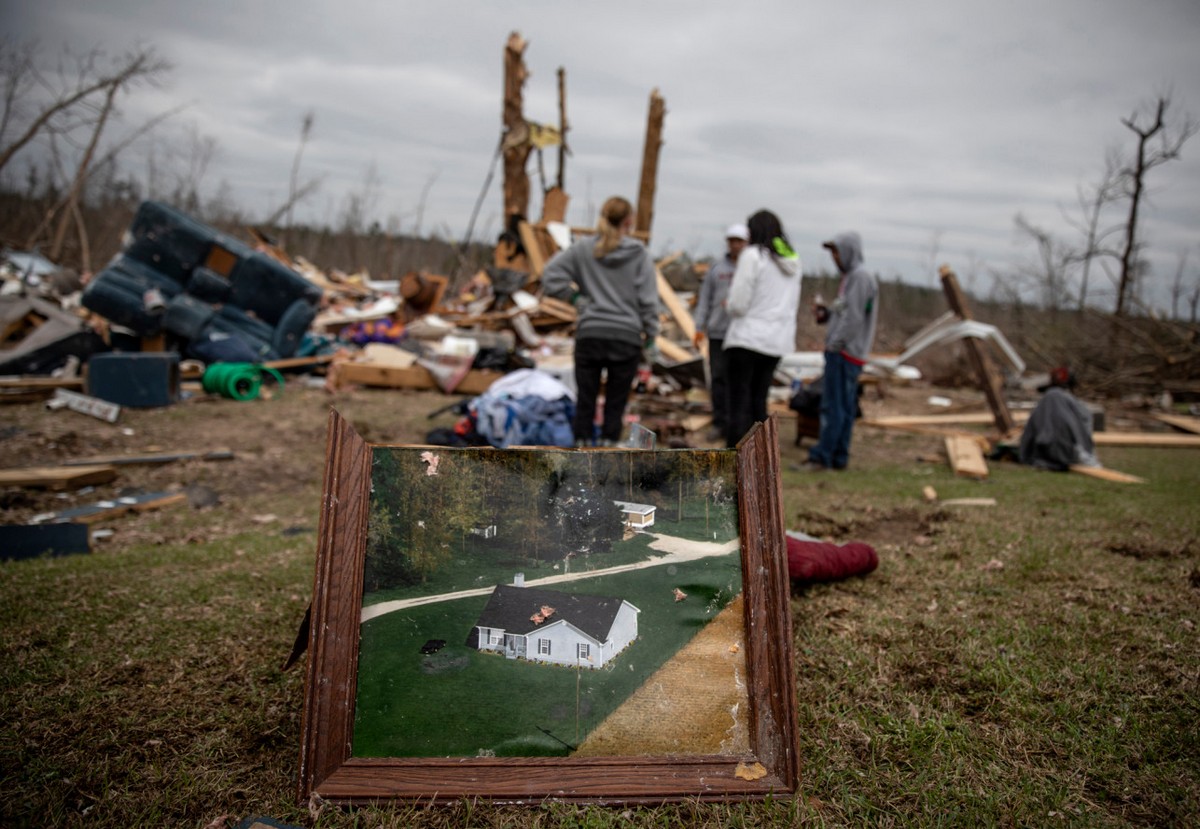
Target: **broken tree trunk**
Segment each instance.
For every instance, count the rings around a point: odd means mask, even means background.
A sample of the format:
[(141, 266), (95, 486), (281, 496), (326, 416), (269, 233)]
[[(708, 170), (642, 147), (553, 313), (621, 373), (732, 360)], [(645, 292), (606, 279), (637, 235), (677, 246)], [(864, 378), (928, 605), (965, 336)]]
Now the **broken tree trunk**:
[(523, 113), (523, 88), (528, 72), (523, 60), (523, 53), (528, 43), (515, 31), (510, 34), (506, 44), (504, 58), (503, 140), (504, 176), (503, 194), (505, 223), (506, 228), (514, 216), (523, 217), (527, 215), (530, 186), (526, 166), (531, 147), (529, 140), (529, 129)]
[(641, 238), (648, 240), (653, 220), (658, 158), (662, 143), (662, 130), (665, 113), (665, 102), (658, 90), (654, 89), (651, 93), (638, 199), (636, 210), (636, 231), (645, 235)]
[[(1015, 428), (1015, 423), (1004, 398), (999, 374), (985, 348), (976, 338), (968, 337), (963, 340), (971, 362), (993, 414), (995, 425), (1002, 434), (1007, 434)], [(973, 317), (953, 271), (944, 264), (939, 271), (947, 301), (952, 311), (963, 320), (971, 320)]]

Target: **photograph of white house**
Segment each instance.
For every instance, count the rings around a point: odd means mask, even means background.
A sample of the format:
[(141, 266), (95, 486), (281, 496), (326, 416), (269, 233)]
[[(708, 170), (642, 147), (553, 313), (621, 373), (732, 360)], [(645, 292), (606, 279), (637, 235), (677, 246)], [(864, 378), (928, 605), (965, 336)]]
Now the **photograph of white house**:
[(508, 658), (598, 669), (614, 658), (637, 638), (639, 609), (621, 598), (567, 593), (524, 586), (523, 579), (519, 575), (512, 585), (497, 585), (465, 644), (480, 651), (501, 653)]

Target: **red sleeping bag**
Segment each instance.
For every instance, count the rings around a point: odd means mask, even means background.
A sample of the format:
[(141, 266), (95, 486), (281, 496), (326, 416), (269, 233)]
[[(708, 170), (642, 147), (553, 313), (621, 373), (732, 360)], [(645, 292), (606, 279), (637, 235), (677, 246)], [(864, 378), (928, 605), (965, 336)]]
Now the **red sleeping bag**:
[(840, 545), (829, 543), (796, 539), (789, 536), (787, 540), (787, 560), (790, 579), (804, 582), (826, 582), (840, 580), (851, 576), (868, 574), (878, 567), (878, 557), (872, 546), (863, 543), (853, 542)]

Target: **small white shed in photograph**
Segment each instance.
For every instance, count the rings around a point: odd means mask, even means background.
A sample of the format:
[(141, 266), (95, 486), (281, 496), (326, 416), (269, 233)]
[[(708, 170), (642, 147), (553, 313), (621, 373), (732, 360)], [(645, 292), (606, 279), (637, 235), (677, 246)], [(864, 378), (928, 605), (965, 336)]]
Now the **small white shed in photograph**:
[(622, 513), (622, 519), (625, 525), (635, 529), (643, 529), (654, 525), (656, 506), (623, 501), (614, 501)]

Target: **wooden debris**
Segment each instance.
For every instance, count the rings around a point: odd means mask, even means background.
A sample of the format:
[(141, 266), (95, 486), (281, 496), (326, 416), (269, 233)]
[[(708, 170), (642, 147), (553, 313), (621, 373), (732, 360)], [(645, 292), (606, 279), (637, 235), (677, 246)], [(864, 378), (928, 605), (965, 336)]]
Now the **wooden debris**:
[[(994, 422), (994, 417), (986, 413), (962, 413), (956, 414), (908, 415), (874, 417), (862, 420), (864, 424), (886, 428), (904, 428), (908, 426), (942, 426), (965, 425), (988, 425)], [(1012, 416), (1015, 423), (1022, 423), (1028, 420), (1031, 412), (1016, 412)]]
[(978, 497), (976, 498), (964, 498), (950, 499), (939, 502), (939, 506), (978, 506), (987, 507), (996, 506), (997, 502), (995, 498), (987, 497)]
[[(687, 342), (692, 343), (695, 333), (695, 327), (694, 320), (664, 276), (660, 268), (656, 266), (655, 271), (658, 291), (660, 299), (671, 314)], [(689, 354), (685, 359), (691, 359), (693, 355)]]
[[(1002, 433), (1008, 433), (1013, 429), (1015, 422), (1003, 396), (1000, 376), (985, 348), (976, 338), (968, 337), (964, 341), (967, 352), (993, 414), (995, 426)], [(939, 274), (947, 301), (952, 311), (963, 320), (971, 320), (973, 316), (953, 271), (947, 266), (943, 265), (939, 270)]]
[[(405, 368), (354, 362), (336, 363), (335, 382), (338, 387), (351, 384), (373, 387), (420, 389), (436, 389), (438, 385), (432, 373), (425, 366), (415, 365)], [(504, 373), (492, 370), (470, 369), (453, 388), (455, 394), (481, 394)]]
[(945, 445), (951, 467), (956, 475), (980, 479), (988, 477), (988, 468), (979, 444), (975, 440), (957, 436), (946, 436)]
[(1146, 483), (1145, 479), (1115, 470), (1099, 467), (1080, 465), (1072, 465), (1069, 471), (1086, 475), (1090, 477), (1117, 483)]
[(77, 467), (102, 464), (115, 466), (126, 465), (153, 465), (170, 463), (175, 461), (196, 459), (209, 461), (234, 459), (234, 453), (226, 448), (217, 450), (168, 453), (155, 453), (119, 456), (103, 456), (94, 458), (65, 461), (61, 466)]
[(1186, 432), (1200, 434), (1200, 417), (1165, 414), (1155, 414), (1154, 417), (1159, 421)]
[(141, 512), (186, 502), (188, 497), (183, 492), (156, 492), (102, 501), (92, 504), (57, 512), (48, 523), (59, 523), (65, 521), (71, 521), (89, 524), (131, 512)]
[(108, 483), (117, 477), (118, 472), (115, 466), (106, 464), (67, 466), (47, 466), (4, 469), (0, 470), (0, 486), (17, 486), (29, 488), (40, 488), (58, 491)]
[(1187, 435), (1160, 433), (1107, 432), (1095, 432), (1093, 436), (1096, 446), (1154, 447), (1163, 448), (1200, 448), (1200, 435)]

